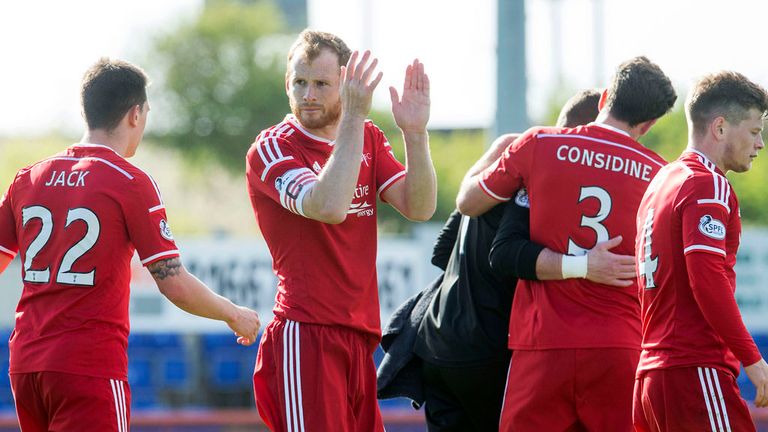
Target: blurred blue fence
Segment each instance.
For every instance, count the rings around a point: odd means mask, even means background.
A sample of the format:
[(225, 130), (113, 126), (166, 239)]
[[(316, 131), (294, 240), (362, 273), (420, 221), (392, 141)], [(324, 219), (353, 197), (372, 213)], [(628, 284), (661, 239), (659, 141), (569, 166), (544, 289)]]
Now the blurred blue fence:
[[(252, 375), (259, 342), (247, 347), (237, 345), (232, 333), (208, 333), (196, 335), (184, 335), (176, 333), (132, 333), (129, 338), (128, 354), (129, 368), (128, 378), (131, 389), (131, 407), (133, 412), (181, 408), (224, 408), (253, 407)], [(8, 349), (9, 329), (0, 329), (0, 412), (13, 412), (14, 408), (8, 373)], [(410, 408), (409, 401), (402, 399), (380, 401), (382, 408)], [(377, 366), (384, 354), (379, 347), (374, 356)]]
[[(234, 336), (229, 333), (212, 333), (196, 335), (183, 335), (175, 333), (133, 333), (129, 339), (129, 381), (131, 388), (133, 412), (179, 408), (224, 408), (253, 407), (252, 384), (252, 375), (258, 343), (246, 348), (236, 344)], [(8, 372), (8, 341), (11, 329), (0, 329), (0, 413), (13, 413), (14, 407)], [(750, 402), (754, 399), (756, 390), (742, 370), (737, 380), (744, 398)], [(381, 409), (410, 409), (410, 401), (403, 399), (380, 400)], [(768, 357), (768, 333), (753, 335), (764, 357)], [(380, 348), (373, 354), (376, 365), (380, 363), (383, 354)]]
[[(256, 425), (251, 420), (248, 426), (234, 426), (230, 424), (232, 411), (222, 417), (223, 421), (217, 426), (207, 422), (198, 425), (193, 421), (171, 427), (167, 419), (153, 422), (150, 418), (157, 413), (166, 412), (179, 419), (199, 408), (203, 411), (214, 409), (240, 409), (253, 415), (252, 376), (258, 344), (247, 347), (237, 345), (231, 333), (212, 333), (193, 335), (184, 335), (176, 333), (133, 333), (129, 339), (129, 382), (131, 386), (133, 419), (151, 416), (131, 429), (144, 432), (173, 431), (200, 431), (213, 432), (255, 430), (264, 430), (263, 426)], [(0, 426), (0, 432), (15, 431), (14, 412), (14, 408), (8, 373), (8, 342), (10, 330), (0, 328), (0, 419), (6, 419)], [(413, 412), (407, 399), (380, 400), (388, 430), (399, 432), (410, 432), (424, 429), (422, 413)], [(755, 389), (742, 370), (738, 380), (743, 397), (750, 402), (754, 399)], [(768, 332), (753, 336), (764, 357), (768, 357)], [(768, 431), (768, 412), (755, 413), (759, 431)], [(380, 363), (384, 353), (379, 348), (374, 355), (376, 365)], [(405, 413), (405, 420), (392, 421), (396, 413)], [(174, 411), (181, 407), (186, 411)]]

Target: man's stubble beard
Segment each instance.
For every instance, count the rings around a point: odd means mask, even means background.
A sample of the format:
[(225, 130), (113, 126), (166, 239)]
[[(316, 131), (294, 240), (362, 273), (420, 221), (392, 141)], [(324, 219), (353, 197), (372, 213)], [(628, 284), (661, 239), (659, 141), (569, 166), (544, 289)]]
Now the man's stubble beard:
[(291, 103), (291, 110), (295, 118), (297, 118), (303, 127), (310, 129), (321, 129), (337, 123), (341, 114), (341, 101), (336, 102), (330, 109), (325, 111), (319, 118), (306, 119), (301, 115), (301, 111), (299, 107)]

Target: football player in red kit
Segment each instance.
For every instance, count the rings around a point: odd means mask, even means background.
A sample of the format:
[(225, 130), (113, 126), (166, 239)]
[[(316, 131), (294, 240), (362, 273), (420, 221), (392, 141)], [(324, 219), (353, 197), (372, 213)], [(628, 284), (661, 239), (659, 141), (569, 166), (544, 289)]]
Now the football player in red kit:
[(22, 262), (23, 291), (17, 309), (15, 327), (10, 339), (10, 375), (20, 426), (25, 432), (70, 431), (128, 431), (130, 427), (130, 391), (127, 381), (127, 359), (130, 262), (135, 250), (164, 295), (179, 307), (195, 315), (225, 321), (245, 345), (255, 342), (260, 324), (257, 313), (217, 295), (184, 269), (171, 232), (160, 192), (152, 177), (124, 159), (133, 156), (141, 140), (149, 111), (146, 95), (147, 78), (141, 69), (125, 61), (102, 59), (85, 72), (81, 92), (83, 113), (88, 128), (81, 142), (19, 171), (0, 202), (0, 273), (18, 252)]
[(637, 216), (636, 261), (642, 312), (642, 351), (638, 368), (634, 399), (634, 423), (637, 431), (755, 431), (746, 403), (741, 399), (736, 381), (740, 362), (757, 389), (755, 406), (768, 406), (768, 367), (743, 323), (734, 295), (736, 280), (734, 269), (741, 232), (740, 212), (737, 197), (725, 175), (728, 171), (745, 172), (764, 145), (761, 134), (768, 107), (768, 96), (763, 88), (736, 72), (721, 72), (704, 77), (693, 86), (685, 105), (690, 137), (688, 147), (679, 159), (662, 169), (646, 191)]
[(257, 220), (271, 253), (278, 281), (274, 320), (267, 325), (259, 348), (253, 380), (256, 405), (266, 424), (274, 431), (380, 431), (384, 429), (376, 397), (376, 373), (372, 355), (381, 337), (376, 268), (377, 234), (377, 198), (390, 204), (411, 220), (427, 220), (434, 213), (436, 197), (436, 180), (429, 153), (426, 127), (429, 115), (429, 82), (422, 63), (416, 60), (407, 68), (402, 95), (390, 87), (393, 116), (404, 137), (407, 169), (395, 159), (384, 133), (366, 118), (370, 110), (372, 94), (380, 80), (369, 52), (353, 54), (340, 37), (306, 29), (289, 51), (285, 86), (292, 112), (282, 122), (260, 133), (247, 155), (247, 186)]
[(546, 247), (536, 260), (538, 280), (520, 280), (513, 301), (509, 331), (509, 348), (513, 350), (500, 425), (501, 430), (563, 431), (567, 430), (626, 431), (632, 428), (632, 403), (633, 378), (639, 355), (640, 333), (639, 307), (633, 270), (630, 265), (622, 286), (611, 286), (585, 279), (589, 268), (586, 252), (601, 242), (620, 237), (620, 244), (611, 251), (628, 256), (634, 254), (635, 220), (638, 205), (648, 184), (666, 161), (637, 142), (674, 103), (676, 95), (670, 81), (658, 66), (641, 56), (622, 63), (601, 100), (601, 109), (595, 122), (574, 128), (531, 128), (511, 144), (496, 163), (479, 173), (467, 176), (462, 184), (457, 203), (460, 211), (471, 216), (478, 215), (500, 202), (510, 200), (520, 187), (527, 187), (530, 205), (530, 239)]

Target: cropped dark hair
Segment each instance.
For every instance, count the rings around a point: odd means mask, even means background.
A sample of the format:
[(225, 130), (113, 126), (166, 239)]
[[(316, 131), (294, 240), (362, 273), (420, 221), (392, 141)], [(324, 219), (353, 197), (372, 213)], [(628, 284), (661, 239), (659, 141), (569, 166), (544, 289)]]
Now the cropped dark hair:
[(103, 129), (109, 131), (115, 129), (128, 111), (134, 106), (138, 105), (142, 108), (147, 99), (146, 90), (148, 79), (144, 72), (138, 67), (126, 61), (111, 59), (105, 57), (100, 59), (87, 70), (82, 80), (81, 89), (81, 102), (86, 123), (89, 129)]
[(595, 120), (599, 112), (599, 102), (601, 94), (598, 90), (592, 89), (587, 89), (579, 92), (570, 98), (565, 104), (561, 110), (556, 123), (556, 127), (566, 127), (570, 128), (587, 124)]
[(300, 33), (288, 53), (287, 60), (290, 63), (295, 54), (304, 54), (307, 60), (311, 62), (318, 57), (323, 49), (327, 49), (336, 54), (339, 62), (339, 66), (346, 65), (351, 55), (351, 50), (342, 39), (337, 36), (330, 33), (306, 29)]
[(627, 123), (632, 127), (644, 122), (657, 119), (667, 113), (675, 103), (677, 96), (670, 80), (657, 65), (644, 56), (640, 56), (631, 59), (619, 65), (609, 86), (605, 108), (612, 117)]
[(763, 87), (751, 81), (740, 73), (729, 71), (724, 71), (704, 76), (692, 88), (686, 101), (686, 114), (696, 134), (702, 134), (710, 122), (717, 117), (722, 116), (731, 124), (737, 124), (747, 118), (751, 109), (757, 109), (764, 117), (768, 111), (768, 95)]

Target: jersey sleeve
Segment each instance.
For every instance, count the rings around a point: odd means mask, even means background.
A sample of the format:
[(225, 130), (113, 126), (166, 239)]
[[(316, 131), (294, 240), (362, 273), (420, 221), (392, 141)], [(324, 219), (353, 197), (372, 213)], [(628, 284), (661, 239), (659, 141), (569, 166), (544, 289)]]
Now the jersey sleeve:
[[(701, 181), (695, 182), (690, 180), (687, 186), (688, 192), (681, 199), (679, 207), (682, 228), (683, 248), (686, 255), (692, 252), (706, 252), (726, 257), (726, 230), (729, 224), (729, 219), (732, 215), (728, 205), (726, 201), (712, 199), (712, 191), (708, 184)], [(724, 182), (725, 187), (731, 187)]]
[(382, 195), (385, 191), (395, 183), (405, 177), (406, 174), (404, 165), (398, 161), (394, 154), (391, 146), (382, 131), (371, 124), (370, 131), (365, 134), (370, 133), (370, 136), (373, 141), (376, 154), (376, 183), (379, 198), (383, 200)]
[(434, 245), (431, 260), (432, 264), (444, 271), (445, 271), (456, 242), (462, 217), (458, 210), (454, 210), (449, 217), (439, 234)]
[(317, 175), (313, 172), (311, 168), (302, 163), (302, 159), (293, 151), (293, 146), (282, 137), (262, 133), (257, 138), (248, 153), (247, 157), (246, 176), (250, 195), (259, 194), (264, 194), (286, 209), (296, 214), (306, 217), (302, 206), (304, 197), (318, 181)]
[(695, 300), (708, 324), (723, 340), (725, 344), (742, 364), (746, 366), (752, 365), (761, 359), (761, 355), (744, 324), (728, 278), (725, 269), (725, 257), (702, 250), (696, 250), (685, 255), (687, 269), (696, 269), (688, 272), (688, 274)]
[(0, 199), (0, 252), (13, 258), (18, 253), (18, 244), (15, 218), (12, 210), (11, 201), (11, 194), (12, 184), (8, 189), (8, 190)]
[(540, 253), (545, 248), (541, 245), (530, 241), (530, 209), (525, 188), (519, 190), (514, 201), (504, 204), (504, 212), (492, 244), (488, 259), (492, 270), (498, 277), (507, 278), (513, 277), (530, 280), (537, 280), (536, 269), (536, 262)]
[(482, 190), (492, 198), (502, 202), (509, 201), (524, 184), (524, 179), (527, 175), (532, 161), (533, 146), (535, 138), (535, 130), (529, 130), (511, 143), (497, 161), (480, 173), (478, 182)]
[(132, 183), (131, 193), (123, 204), (123, 209), (129, 236), (139, 256), (142, 265), (147, 266), (159, 260), (178, 257), (179, 253), (167, 220), (166, 211), (158, 187), (152, 178), (144, 173), (135, 177)]

